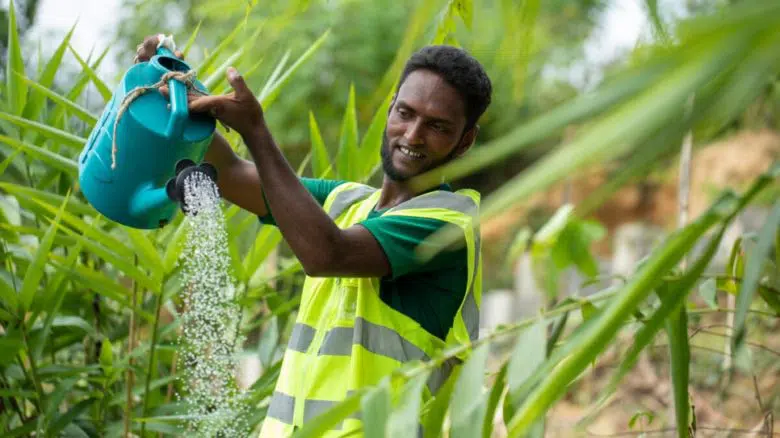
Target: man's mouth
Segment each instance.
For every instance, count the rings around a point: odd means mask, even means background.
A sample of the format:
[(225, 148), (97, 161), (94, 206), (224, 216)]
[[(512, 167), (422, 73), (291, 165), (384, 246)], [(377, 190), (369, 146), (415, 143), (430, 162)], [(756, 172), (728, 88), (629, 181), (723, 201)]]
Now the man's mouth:
[(399, 146), (399, 150), (405, 155), (409, 156), (410, 158), (417, 159), (421, 159), (425, 157), (424, 155), (418, 152), (412, 150), (403, 146)]

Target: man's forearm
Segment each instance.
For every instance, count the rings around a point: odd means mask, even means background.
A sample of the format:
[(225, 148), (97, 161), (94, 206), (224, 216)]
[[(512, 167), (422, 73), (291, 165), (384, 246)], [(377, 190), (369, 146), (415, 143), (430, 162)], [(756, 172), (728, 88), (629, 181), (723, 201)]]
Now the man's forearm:
[(227, 140), (218, 133), (216, 133), (206, 153), (204, 160), (214, 165), (217, 170), (217, 183), (221, 196), (236, 205), (259, 216), (266, 216), (268, 212), (262, 197), (262, 187), (254, 163), (243, 159), (234, 152)]
[(337, 249), (340, 230), (324, 211), (304, 186), (275, 143), (269, 129), (263, 124), (250, 135), (243, 138), (255, 162), (265, 196), (277, 225), (293, 251), (307, 271), (316, 271), (328, 264), (335, 248)]

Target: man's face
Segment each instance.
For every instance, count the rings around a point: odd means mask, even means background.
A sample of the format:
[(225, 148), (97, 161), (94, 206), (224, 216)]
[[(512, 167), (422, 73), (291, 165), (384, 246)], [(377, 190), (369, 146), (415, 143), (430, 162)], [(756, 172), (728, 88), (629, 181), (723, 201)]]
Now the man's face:
[(403, 181), (443, 164), (464, 153), (470, 146), (474, 138), (474, 129), (464, 134), (466, 120), (464, 103), (457, 90), (437, 74), (428, 70), (416, 70), (406, 77), (389, 111), (381, 152), (383, 168), (386, 175), (395, 181)]

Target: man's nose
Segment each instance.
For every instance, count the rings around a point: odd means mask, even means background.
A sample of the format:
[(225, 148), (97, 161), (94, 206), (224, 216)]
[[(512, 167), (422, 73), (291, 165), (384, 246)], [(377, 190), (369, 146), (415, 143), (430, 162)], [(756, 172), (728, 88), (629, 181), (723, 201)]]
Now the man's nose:
[(423, 125), (422, 121), (418, 119), (411, 122), (407, 124), (405, 133), (404, 138), (408, 145), (417, 145), (423, 143)]

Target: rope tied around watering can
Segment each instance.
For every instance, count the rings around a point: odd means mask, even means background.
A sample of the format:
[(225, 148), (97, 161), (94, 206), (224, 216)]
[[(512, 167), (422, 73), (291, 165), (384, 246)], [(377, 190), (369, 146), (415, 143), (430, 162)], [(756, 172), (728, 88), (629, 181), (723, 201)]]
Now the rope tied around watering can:
[(116, 168), (116, 155), (118, 150), (117, 143), (117, 130), (120, 120), (124, 113), (135, 100), (149, 91), (154, 90), (159, 90), (162, 86), (166, 85), (169, 80), (173, 79), (183, 83), (186, 87), (187, 91), (192, 91), (201, 95), (207, 95), (207, 93), (196, 87), (194, 83), (196, 72), (195, 70), (190, 70), (186, 72), (176, 71), (171, 71), (164, 74), (158, 82), (148, 86), (139, 86), (130, 91), (123, 99), (119, 107), (113, 129), (112, 148), (112, 170)]

